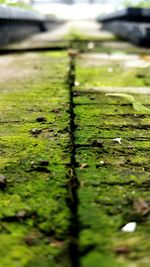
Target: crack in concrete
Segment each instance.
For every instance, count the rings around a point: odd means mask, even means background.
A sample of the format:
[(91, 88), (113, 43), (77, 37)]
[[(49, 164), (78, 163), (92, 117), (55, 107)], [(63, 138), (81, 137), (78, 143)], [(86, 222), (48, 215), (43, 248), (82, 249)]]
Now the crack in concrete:
[(78, 245), (79, 239), (80, 225), (78, 211), (78, 207), (79, 203), (78, 196), (79, 181), (76, 172), (76, 168), (77, 164), (76, 159), (76, 153), (75, 134), (76, 128), (75, 121), (75, 117), (74, 108), (75, 106), (73, 98), (74, 96), (73, 92), (74, 88), (75, 78), (76, 56), (76, 55), (73, 51), (69, 53), (70, 62), (69, 63), (68, 81), (67, 82), (68, 84), (70, 103), (69, 111), (70, 117), (69, 133), (70, 137), (70, 164), (69, 173), (68, 194), (68, 206), (70, 210), (70, 220), (69, 231), (70, 239), (68, 248), (69, 250), (69, 254), (71, 265), (73, 267), (78, 267), (80, 266), (79, 257), (79, 243)]

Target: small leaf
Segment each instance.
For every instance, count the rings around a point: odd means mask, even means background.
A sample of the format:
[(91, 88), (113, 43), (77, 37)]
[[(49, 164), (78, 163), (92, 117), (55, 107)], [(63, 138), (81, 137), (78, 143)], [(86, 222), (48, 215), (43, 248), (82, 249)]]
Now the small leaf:
[(138, 111), (150, 113), (150, 109), (146, 107), (140, 103), (135, 101), (135, 102), (132, 103), (134, 109)]
[(135, 101), (134, 97), (128, 94), (118, 93), (109, 93), (105, 95), (108, 96), (112, 96), (113, 97), (114, 96), (123, 98), (127, 100), (128, 102), (133, 103)]
[(110, 96), (121, 97), (125, 99), (130, 103), (131, 103), (134, 109), (134, 110), (142, 112), (150, 113), (150, 109), (146, 107), (137, 101), (135, 99), (133, 96), (127, 94), (117, 93), (109, 93), (107, 94), (106, 95), (106, 96)]

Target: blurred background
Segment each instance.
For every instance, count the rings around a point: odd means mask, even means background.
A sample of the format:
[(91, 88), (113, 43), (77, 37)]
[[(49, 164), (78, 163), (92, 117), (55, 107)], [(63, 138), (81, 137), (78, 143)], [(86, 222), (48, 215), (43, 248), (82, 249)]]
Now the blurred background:
[(59, 18), (67, 20), (75, 20), (94, 19), (101, 14), (105, 14), (113, 11), (116, 10), (122, 9), (124, 7), (131, 6), (150, 7), (150, 0), (0, 0), (0, 3), (4, 5), (22, 6), (28, 8), (35, 9), (44, 14), (50, 15), (54, 15)]

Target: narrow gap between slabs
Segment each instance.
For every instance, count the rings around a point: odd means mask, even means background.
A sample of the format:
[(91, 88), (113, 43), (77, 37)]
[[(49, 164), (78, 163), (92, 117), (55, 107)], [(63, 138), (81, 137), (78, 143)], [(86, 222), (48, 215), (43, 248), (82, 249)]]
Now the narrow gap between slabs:
[(80, 266), (79, 257), (79, 240), (80, 224), (78, 210), (79, 202), (78, 195), (79, 181), (76, 172), (77, 163), (76, 160), (76, 153), (75, 134), (76, 128), (75, 121), (75, 117), (74, 106), (75, 108), (74, 99), (74, 88), (76, 72), (76, 53), (73, 49), (68, 52), (69, 58), (69, 66), (68, 77), (67, 81), (69, 92), (69, 114), (70, 118), (69, 125), (70, 149), (70, 160), (69, 173), (68, 194), (68, 198), (67, 203), (70, 210), (70, 215), (69, 234), (70, 238), (69, 245), (68, 250), (69, 248), (69, 254), (71, 265), (71, 267), (78, 267)]

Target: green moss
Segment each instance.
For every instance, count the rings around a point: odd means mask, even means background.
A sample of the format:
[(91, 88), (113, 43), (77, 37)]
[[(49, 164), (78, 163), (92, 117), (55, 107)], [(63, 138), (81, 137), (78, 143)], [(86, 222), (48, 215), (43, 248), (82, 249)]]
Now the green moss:
[[(66, 202), (68, 198), (68, 177), (70, 157), (75, 156), (75, 173), (80, 184), (76, 193), (78, 194), (77, 213), (79, 219), (77, 227), (79, 231), (79, 249), (81, 267), (98, 266), (107, 267), (111, 265), (115, 267), (125, 267), (129, 266), (148, 267), (150, 262), (149, 254), (150, 246), (147, 237), (149, 233), (149, 213), (143, 214), (135, 209), (134, 202), (141, 199), (149, 204), (149, 149), (150, 145), (149, 132), (149, 113), (145, 110), (135, 110), (127, 99), (108, 96), (104, 93), (90, 92), (89, 88), (107, 86), (115, 87), (120, 86), (149, 86), (149, 68), (127, 68), (122, 61), (102, 60), (92, 54), (80, 57), (76, 67), (77, 79), (80, 83), (77, 94), (74, 94), (75, 129), (72, 129), (75, 143), (74, 151), (76, 155), (70, 155), (69, 138), (70, 120), (68, 111), (70, 106), (68, 89), (66, 83), (66, 74), (68, 70), (68, 59), (65, 52), (47, 52), (36, 54), (28, 54), (16, 56), (7, 64), (8, 74), (2, 78), (0, 87), (1, 93), (0, 119), (1, 129), (0, 137), (1, 165), (0, 173), (6, 177), (6, 184), (0, 187), (0, 233), (1, 241), (0, 245), (1, 267), (5, 265), (15, 267), (41, 267), (67, 267), (71, 266), (67, 249), (70, 238), (70, 221), (71, 211)], [(134, 233), (125, 233), (121, 230), (122, 226), (131, 221), (137, 222), (137, 227)], [(150, 104), (150, 96), (134, 94), (135, 100), (148, 108)], [(75, 45), (79, 48), (80, 37), (75, 35)], [(118, 41), (113, 48), (110, 40), (108, 49), (116, 51)], [(83, 48), (87, 47), (87, 40), (82, 42)], [(94, 47), (103, 52), (102, 47)], [(10, 83), (8, 77), (12, 77)], [(118, 142), (115, 138), (121, 138)], [(129, 53), (127, 47), (125, 52)], [(17, 74), (12, 76), (12, 72)]]
[[(51, 266), (66, 266), (67, 262), (66, 245), (68, 241), (68, 226), (70, 214), (66, 204), (66, 198), (67, 170), (66, 165), (69, 161), (69, 153), (68, 149), (69, 137), (67, 131), (69, 116), (67, 112), (68, 108), (68, 93), (64, 81), (67, 65), (67, 59), (64, 53), (57, 53), (57, 56), (52, 53), (34, 55), (34, 59), (28, 54), (25, 62), (25, 55), (16, 56), (15, 60), (9, 64), (13, 71), (20, 71), (11, 79), (11, 83), (7, 83), (7, 77), (1, 81), (1, 99), (0, 112), (1, 134), (0, 146), (1, 154), (1, 168), (0, 173), (4, 175), (7, 179), (7, 184), (5, 189), (0, 191), (0, 196), (1, 200), (0, 207), (0, 231), (1, 241), (0, 246), (1, 266), (7, 265), (12, 267), (19, 266), (40, 266), (44, 267)], [(64, 262), (59, 258), (62, 253), (64, 254)], [(24, 79), (18, 74), (25, 73)], [(45, 118), (40, 122), (37, 118)]]
[[(134, 265), (140, 267), (143, 263), (146, 267), (150, 262), (149, 253), (150, 243), (144, 241), (145, 236), (149, 234), (149, 214), (144, 216), (136, 211), (133, 203), (138, 199), (142, 199), (147, 202), (149, 201), (149, 148), (150, 144), (149, 133), (149, 112), (134, 110), (133, 106), (126, 99), (108, 96), (103, 93), (89, 92), (95, 86), (108, 86), (112, 87), (121, 86), (145, 86), (145, 76), (141, 75), (139, 80), (139, 73), (149, 72), (149, 69), (140, 70), (138, 69), (125, 69), (117, 63), (113, 65), (114, 71), (109, 74), (108, 69), (111, 65), (104, 61), (102, 66), (89, 65), (79, 59), (77, 71), (77, 79), (80, 83), (77, 93), (74, 99), (75, 103), (75, 121), (77, 126), (76, 131), (76, 153), (77, 167), (76, 172), (81, 185), (78, 192), (80, 205), (79, 210), (81, 229), (80, 238), (81, 260), (82, 266), (130, 266)], [(137, 222), (137, 228), (135, 232), (131, 233), (123, 233), (121, 230), (122, 226), (132, 221)], [(150, 101), (149, 95), (141, 95), (135, 94), (134, 99), (145, 106), (149, 107)], [(120, 141), (115, 141), (116, 138), (121, 138)], [(118, 252), (120, 248), (123, 252)]]
[[(108, 33), (106, 36), (106, 34), (102, 34), (101, 32), (101, 34), (96, 36), (97, 35), (92, 35), (91, 33), (91, 35), (79, 30), (80, 29), (74, 28), (72, 28), (69, 33), (65, 36), (63, 37), (68, 40), (70, 40), (73, 44), (73, 41), (75, 45), (75, 42), (79, 42), (78, 45), (79, 48), (83, 40), (85, 42), (91, 41), (89, 42), (94, 41), (104, 42), (107, 41), (105, 42), (113, 41), (117, 39), (114, 35)], [(85, 43), (84, 44), (85, 46)]]
[(120, 263), (116, 264), (116, 263), (112, 255), (109, 255), (109, 257), (106, 253), (106, 256), (103, 252), (101, 253), (94, 251), (92, 253), (91, 251), (88, 255), (83, 258), (81, 262), (82, 262), (82, 266), (91, 267), (89, 266), (98, 267), (100, 264), (103, 267), (107, 267), (111, 265), (111, 266), (115, 267), (119, 267), (124, 266), (124, 265)]
[[(80, 83), (80, 87), (88, 88), (95, 87), (109, 86), (113, 87), (118, 86), (127, 87), (132, 86), (136, 87), (145, 86), (149, 86), (149, 83), (148, 74), (150, 71), (149, 67), (144, 69), (144, 71), (140, 69), (136, 68), (125, 68), (123, 64), (120, 62), (121, 63), (116, 63), (109, 61), (105, 61), (101, 66), (101, 62), (99, 60), (99, 66), (95, 66), (94, 63), (90, 67), (90, 63), (88, 67), (88, 60), (86, 65), (84, 61), (84, 65), (78, 67), (77, 72), (77, 79)], [(109, 72), (109, 69), (113, 71)]]

